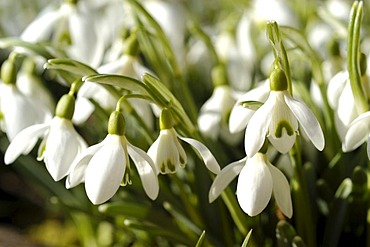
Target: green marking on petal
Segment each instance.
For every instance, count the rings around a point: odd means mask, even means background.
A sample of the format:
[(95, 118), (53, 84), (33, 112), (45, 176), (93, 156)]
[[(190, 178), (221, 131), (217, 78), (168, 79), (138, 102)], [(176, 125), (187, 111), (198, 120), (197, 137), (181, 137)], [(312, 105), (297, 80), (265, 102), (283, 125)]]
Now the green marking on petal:
[(130, 166), (127, 166), (125, 170), (123, 178), (121, 184), (122, 186), (126, 186), (127, 184), (131, 185), (132, 183), (130, 176)]
[(281, 138), (283, 133), (283, 129), (285, 129), (288, 135), (291, 136), (294, 134), (294, 131), (292, 127), (288, 121), (282, 120), (284, 121), (280, 121), (277, 125), (277, 127), (275, 131), (275, 135), (277, 138)]

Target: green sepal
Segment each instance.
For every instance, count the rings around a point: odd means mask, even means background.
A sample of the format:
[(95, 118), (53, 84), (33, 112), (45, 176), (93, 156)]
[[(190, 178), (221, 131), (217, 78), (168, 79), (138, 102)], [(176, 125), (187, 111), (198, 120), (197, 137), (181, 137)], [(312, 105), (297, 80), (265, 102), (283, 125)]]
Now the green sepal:
[(108, 132), (109, 134), (122, 136), (125, 134), (126, 126), (125, 120), (123, 115), (121, 112), (117, 111), (113, 111), (110, 116), (109, 118), (108, 125)]
[(60, 99), (56, 107), (55, 115), (61, 118), (63, 118), (71, 120), (73, 116), (75, 107), (75, 100), (74, 96), (69, 94), (64, 94)]
[(9, 60), (5, 60), (7, 61), (4, 61), (1, 67), (1, 78), (4, 83), (9, 84), (15, 84), (16, 82), (17, 74), (17, 70), (16, 66), (14, 62)]

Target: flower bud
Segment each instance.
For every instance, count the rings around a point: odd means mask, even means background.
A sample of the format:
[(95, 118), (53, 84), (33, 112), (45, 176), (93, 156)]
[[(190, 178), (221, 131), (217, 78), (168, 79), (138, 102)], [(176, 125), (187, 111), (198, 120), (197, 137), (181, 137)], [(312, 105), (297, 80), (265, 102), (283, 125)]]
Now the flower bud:
[(125, 134), (126, 126), (124, 117), (122, 113), (118, 111), (113, 111), (110, 116), (109, 118), (108, 125), (108, 133), (112, 135), (117, 135), (122, 136)]
[(71, 120), (73, 116), (75, 107), (75, 97), (69, 94), (66, 94), (62, 96), (58, 103), (56, 107), (55, 115), (61, 118), (63, 118)]

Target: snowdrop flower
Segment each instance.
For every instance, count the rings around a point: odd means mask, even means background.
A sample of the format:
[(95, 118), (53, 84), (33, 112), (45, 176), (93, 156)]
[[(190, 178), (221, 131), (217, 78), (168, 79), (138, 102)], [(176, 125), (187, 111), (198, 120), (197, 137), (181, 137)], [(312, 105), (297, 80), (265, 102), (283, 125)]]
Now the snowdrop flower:
[(77, 154), (87, 147), (86, 143), (73, 127), (71, 120), (73, 114), (74, 102), (74, 98), (72, 95), (66, 94), (60, 100), (57, 105), (56, 112), (56, 116), (48, 123), (32, 125), (20, 132), (13, 140), (6, 151), (4, 159), (6, 165), (14, 162), (21, 154), (26, 155), (31, 151), (36, 144), (39, 138), (44, 138), (39, 148), (39, 159), (44, 161), (47, 169), (54, 180), (59, 181), (68, 174), (72, 163)]
[(269, 83), (270, 83), (269, 79), (259, 83), (257, 87), (249, 91), (241, 96), (234, 105), (231, 111), (229, 119), (229, 129), (231, 133), (235, 133), (245, 129), (250, 119), (254, 113), (256, 109), (252, 108), (247, 108), (243, 106), (243, 102), (265, 102), (267, 99), (270, 92)]
[(357, 117), (353, 121), (349, 126), (342, 144), (342, 148), (343, 152), (349, 152), (354, 150), (364, 143), (366, 140), (367, 142), (367, 154), (370, 161), (370, 144), (369, 146), (370, 140), (370, 112), (366, 112)]
[(75, 158), (73, 163), (71, 172), (68, 177), (66, 183), (66, 187), (70, 188), (75, 186), (82, 182), (85, 182), (85, 188), (88, 197), (93, 204), (101, 204), (113, 197), (121, 185), (131, 184), (130, 175), (130, 164), (129, 155), (134, 163), (140, 176), (146, 194), (153, 200), (156, 198), (159, 192), (159, 186), (155, 167), (153, 162), (147, 154), (142, 150), (132, 145), (125, 137), (125, 122), (123, 114), (118, 111), (114, 111), (109, 118), (108, 129), (108, 134), (102, 142), (88, 148)]
[(157, 169), (157, 173), (167, 174), (168, 173), (175, 173), (178, 166), (184, 167), (187, 162), (187, 157), (185, 152), (179, 141), (179, 139), (189, 144), (199, 153), (203, 160), (207, 168), (212, 172), (216, 174), (221, 170), (218, 163), (212, 154), (205, 145), (195, 139), (182, 137), (178, 135), (176, 131), (173, 127), (171, 112), (167, 109), (163, 109), (160, 116), (160, 132), (159, 136), (155, 142), (151, 145), (147, 153), (151, 157), (155, 164)]
[(240, 160), (227, 165), (216, 177), (211, 186), (209, 193), (209, 199), (210, 203), (216, 199), (235, 177), (239, 175), (237, 183), (237, 189), (236, 194), (240, 206), (244, 212), (253, 217), (261, 213), (266, 207), (273, 193), (276, 202), (281, 211), (289, 218), (291, 218), (293, 211), (289, 184), (283, 173), (269, 162), (265, 153), (258, 152), (251, 158), (246, 157)]
[(65, 1), (57, 8), (49, 6), (32, 22), (29, 25), (23, 32), (20, 37), (22, 40), (34, 43), (42, 41), (49, 41), (51, 36), (51, 40), (56, 47), (65, 49), (69, 57), (80, 61), (94, 67), (99, 65), (103, 59), (104, 47), (104, 41), (102, 36), (98, 35), (98, 31), (96, 25), (94, 17), (94, 11), (91, 9), (82, 9), (75, 0), (70, 1)]
[(25, 95), (21, 93), (16, 84), (17, 78), (17, 74), (15, 66), (13, 62), (8, 60), (3, 63), (1, 70), (1, 75), (3, 83), (0, 84), (0, 107), (3, 117), (2, 127), (6, 133), (9, 140), (13, 140), (18, 133), (25, 128), (33, 124), (42, 123), (51, 119), (51, 113), (47, 106), (46, 106), (37, 98)]
[(335, 112), (334, 118), (337, 131), (339, 137), (342, 141), (344, 137), (349, 125), (359, 114), (356, 108), (355, 103), (355, 99), (352, 92), (348, 71), (339, 71), (329, 82), (327, 91), (328, 101), (329, 104)]
[(271, 143), (280, 153), (287, 153), (294, 144), (298, 130), (298, 121), (301, 125), (302, 129), (317, 149), (321, 151), (325, 145), (324, 135), (318, 122), (311, 110), (304, 104), (291, 96), (287, 89), (287, 79), (284, 71), (280, 69), (275, 69), (270, 76), (270, 87), (271, 91), (267, 100), (253, 115), (249, 121), (245, 134), (245, 150), (248, 157), (253, 157), (260, 149), (265, 141), (266, 135)]

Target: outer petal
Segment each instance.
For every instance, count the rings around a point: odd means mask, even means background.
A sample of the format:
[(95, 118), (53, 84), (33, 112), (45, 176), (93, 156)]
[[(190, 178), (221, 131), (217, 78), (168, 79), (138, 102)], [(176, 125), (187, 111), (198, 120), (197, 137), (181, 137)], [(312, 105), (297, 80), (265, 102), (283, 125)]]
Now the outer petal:
[(101, 149), (104, 144), (104, 141), (102, 142), (94, 145), (86, 149), (78, 155), (77, 156), (74, 160), (71, 166), (70, 174), (68, 176), (66, 180), (66, 188), (69, 189), (76, 186), (81, 183), (84, 182), (85, 178), (85, 172), (88, 165), (91, 159), (96, 152)]
[(251, 157), (257, 153), (262, 146), (264, 142), (272, 117), (273, 108), (275, 107), (275, 103), (276, 99), (274, 94), (270, 94), (268, 99), (255, 113), (250, 120), (248, 125), (246, 129), (245, 138), (245, 149), (247, 156), (251, 158)]
[(217, 161), (213, 155), (207, 147), (202, 143), (196, 140), (195, 139), (182, 137), (178, 135), (178, 138), (188, 143), (196, 149), (196, 150), (202, 158), (207, 168), (212, 172), (216, 174), (218, 174), (220, 171), (221, 170), (219, 165)]
[(44, 161), (49, 172), (55, 181), (58, 181), (67, 175), (70, 169), (71, 164), (81, 149), (81, 138), (74, 128), (70, 120), (64, 119), (58, 117), (54, 117), (52, 121), (48, 138), (46, 144), (44, 155)]
[(88, 197), (93, 204), (100, 204), (105, 202), (111, 198), (117, 191), (123, 178), (127, 162), (125, 154), (126, 149), (122, 146), (120, 136), (114, 135), (108, 135), (105, 140), (104, 145), (91, 159), (86, 170), (85, 179), (85, 188)]
[(239, 175), (237, 186), (237, 192), (236, 192), (239, 203), (244, 212), (251, 216), (255, 216), (262, 212), (267, 205), (271, 197), (273, 187), (273, 183), (271, 174), (269, 169), (266, 163), (264, 155), (260, 153), (258, 153), (249, 159), (244, 167), (241, 171)]
[(53, 28), (65, 15), (65, 14), (61, 9), (58, 9), (54, 10), (50, 10), (47, 12), (45, 12), (40, 15), (33, 21), (28, 26), (23, 32), (20, 37), (23, 40), (30, 42), (38, 42), (43, 41), (48, 39), (51, 34), (53, 30)]
[(231, 133), (239, 132), (245, 128), (255, 111), (248, 109), (245, 108), (239, 105), (241, 103), (239, 102), (250, 101), (257, 101), (264, 102), (267, 100), (269, 92), (268, 84), (269, 80), (262, 85), (257, 87), (251, 90), (242, 96), (238, 100), (235, 104), (231, 111), (229, 119), (229, 128)]
[(238, 161), (236, 161), (228, 165), (219, 172), (212, 184), (209, 193), (209, 202), (212, 203), (222, 192), (229, 184), (240, 172), (241, 170), (244, 166), (247, 159), (247, 157), (244, 158)]
[(155, 166), (153, 162), (149, 156), (142, 150), (134, 146), (128, 142), (127, 141), (128, 152), (135, 164), (141, 179), (143, 186), (144, 189), (147, 195), (153, 200), (157, 198), (159, 191), (159, 185), (156, 171)]
[(198, 125), (200, 130), (204, 135), (213, 139), (216, 139), (219, 133), (220, 129), (221, 115), (219, 112), (212, 111), (208, 111), (200, 114), (198, 120)]
[(290, 188), (289, 184), (285, 176), (279, 169), (274, 166), (270, 164), (269, 163), (268, 167), (271, 173), (273, 182), (273, 193), (277, 204), (283, 213), (289, 218), (291, 218), (293, 213), (292, 203), (291, 199)]
[(312, 111), (303, 103), (294, 99), (288, 95), (284, 96), (286, 103), (289, 107), (301, 125), (301, 126), (311, 141), (318, 150), (322, 151), (325, 146), (325, 141), (323, 133), (321, 127)]
[(340, 71), (329, 81), (327, 91), (328, 102), (333, 109), (336, 109), (338, 105), (339, 98), (346, 83), (349, 79), (349, 76), (348, 71)]
[(48, 124), (37, 124), (24, 129), (15, 137), (8, 147), (5, 154), (4, 159), (5, 164), (10, 164), (14, 162), (21, 154), (25, 155), (29, 153), (35, 145), (38, 139), (39, 138), (43, 136), (46, 132), (49, 126)]
[(342, 149), (344, 152), (348, 152), (353, 150), (360, 146), (366, 139), (367, 138), (370, 131), (369, 127), (370, 125), (370, 112), (365, 112), (358, 117), (351, 123), (345, 136), (344, 140), (342, 144)]

